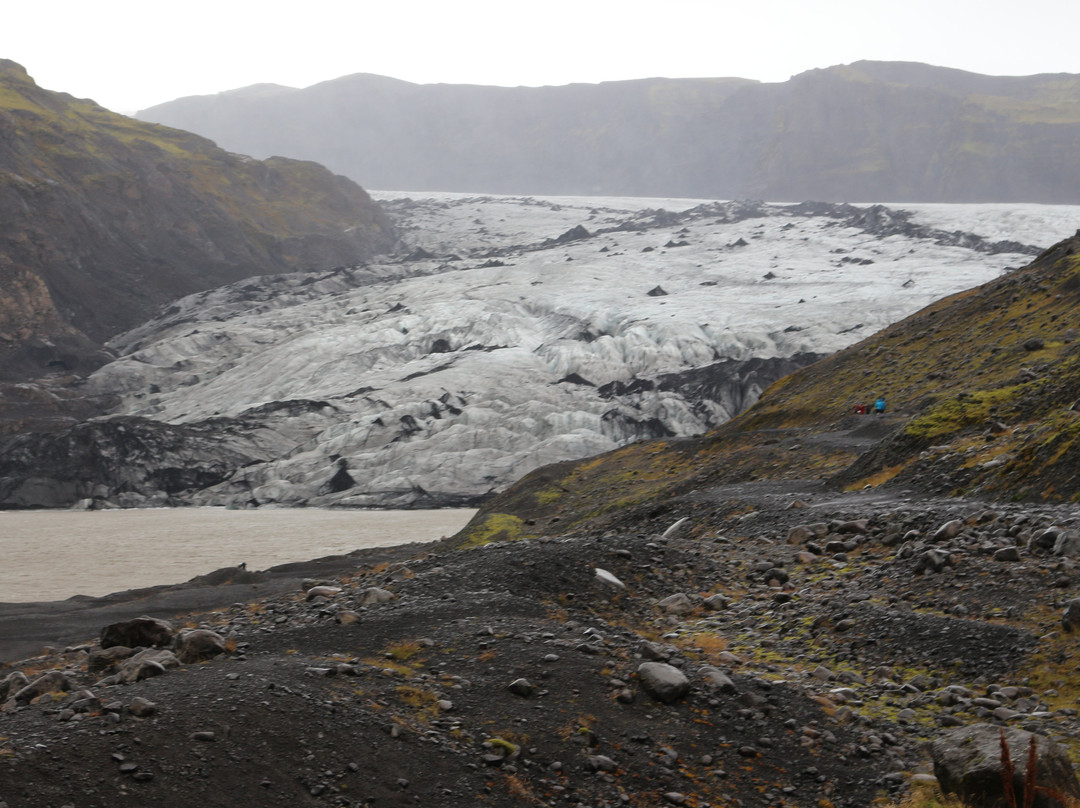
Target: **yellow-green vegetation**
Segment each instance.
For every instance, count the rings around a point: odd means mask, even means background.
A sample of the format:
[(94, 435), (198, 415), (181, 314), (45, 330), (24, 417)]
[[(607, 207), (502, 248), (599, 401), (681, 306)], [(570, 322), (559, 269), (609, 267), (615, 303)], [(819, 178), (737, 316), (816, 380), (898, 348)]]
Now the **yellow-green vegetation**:
[(496, 541), (505, 541), (523, 538), (525, 522), (520, 518), (514, 515), (499, 513), (492, 513), (484, 516), (479, 522), (475, 519), (467, 525), (468, 540), (460, 546), (476, 546)]
[(402, 685), (395, 688), (396, 695), (400, 702), (426, 716), (435, 716), (439, 711), (438, 703), (439, 699), (437, 694), (427, 689), (411, 685)]
[(180, 130), (116, 114), (88, 100), (81, 100), (43, 90), (19, 67), (7, 61), (0, 68), (0, 114), (7, 112), (13, 134), (52, 158), (48, 164), (37, 154), (26, 161), (22, 175), (32, 182), (44, 179), (104, 187), (137, 200), (147, 179), (135, 170), (136, 157), (163, 160), (164, 172), (154, 181), (169, 182), (171, 177), (179, 177), (207, 200), (219, 204), (226, 215), (264, 227), (270, 223), (283, 236), (307, 233), (314, 223), (340, 228), (357, 224), (340, 201), (341, 188), (327, 181), (327, 170), (315, 163), (274, 158), (267, 161), (245, 160), (219, 149), (212, 141)]
[(913, 787), (908, 791), (899, 803), (883, 799), (874, 803), (874, 808), (967, 808), (962, 800), (958, 796), (951, 794), (945, 796), (937, 786), (927, 785)]
[(933, 406), (923, 414), (912, 419), (904, 428), (905, 433), (917, 438), (931, 440), (954, 434), (973, 425), (985, 425), (990, 417), (996, 413), (1001, 405), (1016, 399), (1020, 385), (970, 393), (962, 392), (944, 402)]
[(391, 643), (387, 648), (386, 653), (391, 657), (399, 662), (405, 662), (411, 659), (419, 653), (422, 647), (420, 643), (416, 641), (409, 640)]

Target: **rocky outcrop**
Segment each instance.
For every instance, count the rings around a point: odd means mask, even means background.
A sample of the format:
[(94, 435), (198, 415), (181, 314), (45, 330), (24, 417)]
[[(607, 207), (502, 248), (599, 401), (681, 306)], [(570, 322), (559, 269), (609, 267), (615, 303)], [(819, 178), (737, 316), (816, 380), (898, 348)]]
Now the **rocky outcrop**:
[[(1064, 808), (1067, 799), (1080, 799), (1080, 783), (1066, 749), (1046, 737), (1014, 728), (1005, 728), (991, 724), (978, 724), (956, 729), (935, 740), (932, 747), (935, 774), (944, 792), (955, 794), (966, 804), (980, 806), (1032, 804), (1038, 808)], [(1029, 748), (1034, 745), (1034, 771), (1028, 772)], [(1007, 787), (1012, 789), (1012, 800), (1006, 792)]]
[[(185, 492), (220, 483), (240, 467), (265, 458), (275, 442), (272, 434), (261, 435), (270, 441), (261, 445), (250, 437), (230, 431), (228, 424), (208, 422), (195, 426), (174, 426), (137, 417), (87, 422), (66, 431), (24, 434), (11, 440), (0, 458), (0, 507), (8, 508), (81, 506), (91, 508), (107, 503), (113, 506), (164, 505)], [(279, 437), (276, 443), (279, 451), (289, 444)]]
[(114, 114), (89, 101), (39, 88), (18, 64), (0, 60), (0, 380), (25, 378), (46, 371), (86, 372), (103, 362), (101, 341), (142, 321), (171, 299), (252, 275), (355, 264), (394, 245), (391, 223), (359, 186), (312, 163), (279, 158), (257, 161), (229, 153), (198, 136)]

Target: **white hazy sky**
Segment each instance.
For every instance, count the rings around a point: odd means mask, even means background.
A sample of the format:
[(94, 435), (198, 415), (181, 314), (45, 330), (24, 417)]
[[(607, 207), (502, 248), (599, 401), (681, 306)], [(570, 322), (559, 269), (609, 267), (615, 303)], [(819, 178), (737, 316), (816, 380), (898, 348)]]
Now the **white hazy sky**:
[(275, 0), (187, 0), (172, 3), (155, 0), (51, 0), (5, 4), (0, 14), (0, 56), (22, 63), (42, 87), (93, 99), (114, 111), (131, 112), (185, 95), (208, 94), (266, 81), (300, 88), (352, 73), (374, 73), (419, 83), (463, 83), (536, 86), (654, 77), (739, 77), (778, 82), (805, 70), (866, 59), (916, 61), (996, 75), (1025, 75), (1050, 72), (1080, 73), (1080, 49), (1074, 45), (1080, 25), (1080, 4), (1073, 0), (686, 0), (310, 0), (286, 3)]

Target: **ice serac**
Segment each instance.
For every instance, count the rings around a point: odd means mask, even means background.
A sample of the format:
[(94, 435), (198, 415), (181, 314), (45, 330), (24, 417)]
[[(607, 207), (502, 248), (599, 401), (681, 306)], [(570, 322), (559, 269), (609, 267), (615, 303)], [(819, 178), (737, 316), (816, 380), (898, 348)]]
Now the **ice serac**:
[(227, 152), (199, 136), (115, 114), (89, 101), (42, 89), (16, 63), (0, 59), (0, 382), (26, 380), (44, 373), (88, 373), (108, 359), (101, 342), (144, 321), (165, 304), (181, 296), (254, 275), (356, 264), (394, 246), (391, 222), (360, 186), (314, 163), (278, 158), (260, 161)]
[[(103, 450), (98, 503), (152, 501), (243, 506), (261, 504), (408, 507), (466, 504), (484, 497), (541, 465), (588, 456), (643, 439), (698, 434), (746, 409), (772, 381), (818, 356), (842, 348), (949, 293), (972, 286), (1021, 264), (1058, 229), (1071, 226), (1077, 210), (1052, 207), (989, 211), (977, 206), (900, 210), (832, 205), (788, 206), (670, 200), (381, 195), (405, 242), (400, 256), (360, 267), (252, 278), (181, 299), (157, 317), (109, 343), (119, 357), (89, 378), (87, 391), (118, 402), (112, 418), (167, 447), (175, 435), (189, 435), (187, 442), (159, 453), (168, 469), (176, 456), (219, 477), (175, 478), (164, 472), (120, 475), (108, 469), (123, 456), (117, 449)], [(54, 472), (33, 466), (31, 444), (20, 444), (20, 467), (0, 452), (0, 501), (30, 505), (26, 478), (45, 491)], [(216, 433), (229, 452), (225, 470), (206, 439)]]

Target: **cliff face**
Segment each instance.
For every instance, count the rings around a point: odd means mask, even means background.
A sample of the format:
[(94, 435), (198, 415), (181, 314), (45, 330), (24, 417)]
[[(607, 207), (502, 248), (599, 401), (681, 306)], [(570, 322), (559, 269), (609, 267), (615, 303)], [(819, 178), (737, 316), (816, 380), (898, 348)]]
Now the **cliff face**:
[(784, 83), (766, 84), (740, 79), (659, 79), (533, 88), (508, 88), (461, 85), (417, 85), (373, 75), (348, 76), (300, 90), (264, 85), (219, 95), (185, 98), (142, 111), (139, 117), (200, 132), (229, 148), (256, 155), (283, 154), (315, 160), (382, 189), (482, 192), (665, 196), (732, 199), (963, 202), (1024, 201), (1051, 203), (1080, 202), (1080, 160), (1072, 147), (1080, 136), (1080, 77), (1069, 75), (994, 77), (912, 63), (861, 62), (802, 74)]
[(394, 239), (391, 223), (359, 186), (312, 163), (276, 158), (260, 162), (223, 151), (204, 138), (114, 114), (89, 101), (40, 89), (18, 64), (0, 60), (0, 380), (24, 377), (46, 369), (82, 371), (100, 364), (100, 341), (148, 318), (163, 304), (180, 296), (253, 275), (357, 263), (392, 246)]

